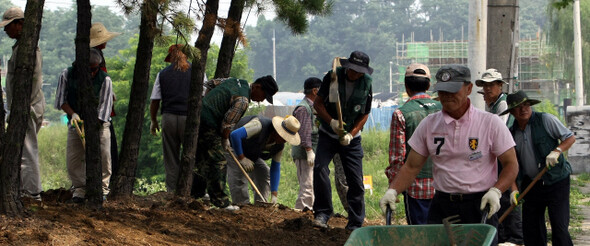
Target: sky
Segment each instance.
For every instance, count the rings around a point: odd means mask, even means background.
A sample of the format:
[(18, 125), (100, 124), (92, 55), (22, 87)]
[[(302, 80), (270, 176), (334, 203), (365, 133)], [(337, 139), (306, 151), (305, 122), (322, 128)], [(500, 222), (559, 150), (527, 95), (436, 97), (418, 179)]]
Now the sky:
[[(66, 8), (71, 6), (76, 0), (45, 0), (45, 9), (49, 9), (53, 10), (59, 8)], [(108, 6), (111, 10), (116, 11), (122, 14), (122, 11), (118, 10), (120, 9), (113, 0), (90, 0), (91, 5), (96, 6)], [(226, 17), (228, 12), (229, 6), (231, 0), (220, 0), (220, 4), (218, 13), (220, 17)], [(246, 25), (252, 26), (256, 25), (257, 17), (254, 10), (250, 12), (250, 14), (246, 11), (242, 17), (245, 20), (247, 17), (247, 21)], [(220, 44), (222, 37), (222, 33), (218, 30), (216, 30), (213, 37), (213, 42), (219, 44)], [(26, 4), (26, 0), (11, 0), (14, 4), (20, 7), (24, 10)], [(184, 10), (188, 10), (189, 0), (182, 0), (183, 5), (186, 6)], [(272, 18), (272, 11), (264, 11), (267, 18)], [(195, 37), (198, 35), (192, 35)]]

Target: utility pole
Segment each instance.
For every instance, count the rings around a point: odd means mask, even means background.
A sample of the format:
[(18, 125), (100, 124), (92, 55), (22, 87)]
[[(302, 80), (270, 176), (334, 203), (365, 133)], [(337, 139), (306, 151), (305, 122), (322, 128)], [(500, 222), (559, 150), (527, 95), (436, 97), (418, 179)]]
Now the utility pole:
[(583, 83), (583, 69), (582, 64), (581, 41), (581, 34), (580, 11), (580, 4), (579, 0), (574, 0), (573, 7), (573, 12), (574, 34), (574, 60), (575, 80), (575, 84), (576, 106), (584, 106)]
[(495, 68), (502, 74), (504, 81), (511, 83), (507, 86), (504, 86), (503, 91), (511, 92), (515, 81), (517, 60), (517, 49), (519, 40), (518, 21), (518, 15), (519, 11), (518, 0), (488, 0), (488, 13), (487, 18), (488, 22), (487, 29), (487, 68)]
[(276, 81), (277, 80), (276, 69), (276, 52), (275, 39), (276, 41), (275, 34), (275, 29), (273, 29), (273, 35), (272, 39), (273, 47), (273, 77)]
[(483, 110), (486, 107), (482, 96), (477, 93), (477, 88), (475, 85), (475, 80), (479, 79), (486, 68), (487, 22), (487, 12), (488, 0), (470, 0), (469, 3), (468, 36), (469, 41), (468, 56), (469, 67), (471, 72), (471, 81), (473, 84), (473, 88), (470, 95), (471, 103), (476, 107)]
[(389, 61), (389, 93), (392, 93), (392, 69), (393, 61)]

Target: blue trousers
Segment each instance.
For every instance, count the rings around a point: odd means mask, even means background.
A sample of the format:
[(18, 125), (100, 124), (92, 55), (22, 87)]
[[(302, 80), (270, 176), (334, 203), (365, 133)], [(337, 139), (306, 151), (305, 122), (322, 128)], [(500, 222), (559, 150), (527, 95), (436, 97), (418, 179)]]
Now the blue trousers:
[(329, 174), (330, 175), (329, 164), (337, 152), (340, 156), (347, 183), (349, 187), (347, 194), (347, 201), (349, 206), (348, 213), (348, 227), (362, 227), (365, 216), (364, 190), (363, 179), (362, 160), (364, 153), (361, 144), (361, 136), (354, 138), (348, 146), (342, 146), (337, 139), (332, 138), (326, 134), (320, 131), (313, 175), (314, 200), (313, 209), (316, 217), (320, 216), (329, 219), (333, 212), (332, 196), (332, 192)]
[[(569, 200), (570, 190), (570, 176), (566, 178), (548, 186), (543, 185), (541, 181), (537, 182), (529, 192), (524, 199), (522, 215), (523, 215), (523, 233), (525, 245), (547, 245), (547, 229), (545, 223), (545, 211), (547, 208), (552, 232), (552, 245), (566, 246), (567, 245), (573, 245), (568, 229), (570, 214)], [(522, 188), (527, 187), (530, 183), (530, 179), (522, 181)]]
[(408, 192), (403, 192), (404, 198), (404, 203), (406, 214), (406, 218), (408, 225), (418, 225), (427, 224), (427, 220), (428, 212), (432, 199), (417, 199), (413, 198), (406, 193)]

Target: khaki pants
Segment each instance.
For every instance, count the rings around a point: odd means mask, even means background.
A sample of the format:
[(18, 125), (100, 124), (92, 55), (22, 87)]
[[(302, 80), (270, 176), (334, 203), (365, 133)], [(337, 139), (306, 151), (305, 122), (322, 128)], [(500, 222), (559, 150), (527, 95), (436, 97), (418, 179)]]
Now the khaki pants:
[(38, 152), (38, 148), (37, 135), (41, 127), (43, 117), (38, 118), (32, 114), (28, 121), (28, 125), (22, 151), (21, 174), (21, 190), (33, 195), (38, 194), (42, 191), (40, 167)]
[[(85, 197), (86, 173), (85, 152), (81, 140), (73, 126), (68, 126), (67, 147), (67, 152), (66, 161), (69, 177), (72, 182), (72, 186), (74, 191), (73, 196), (83, 198)], [(99, 131), (100, 137), (101, 160), (102, 168), (102, 187), (103, 195), (108, 195), (109, 191), (109, 182), (111, 174), (111, 168), (110, 137), (109, 122), (105, 122)]]
[(294, 159), (295, 164), (297, 169), (297, 175), (299, 183), (299, 192), (296, 201), (295, 205), (295, 209), (302, 209), (307, 208), (311, 210), (313, 207), (314, 194), (313, 193), (313, 166), (310, 167), (305, 159)]

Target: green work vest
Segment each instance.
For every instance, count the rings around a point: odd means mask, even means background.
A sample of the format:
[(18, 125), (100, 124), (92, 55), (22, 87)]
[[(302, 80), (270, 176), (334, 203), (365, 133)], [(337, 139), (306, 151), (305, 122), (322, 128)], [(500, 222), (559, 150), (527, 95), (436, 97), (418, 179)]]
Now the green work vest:
[[(399, 108), (403, 115), (405, 120), (405, 126), (406, 140), (410, 139), (418, 125), (424, 118), (430, 114), (437, 112), (441, 110), (441, 104), (437, 101), (430, 99), (425, 98), (421, 99), (416, 99), (406, 102), (403, 106)], [(428, 157), (426, 162), (420, 172), (417, 176), (417, 178), (432, 178), (432, 167), (433, 163), (430, 157)], [(406, 155), (403, 162), (405, 162), (411, 150), (410, 145), (406, 142)]]
[[(311, 116), (311, 121), (312, 129), (311, 134), (312, 148), (314, 152), (316, 151), (318, 139), (318, 128), (316, 124), (315, 123), (316, 117), (313, 113), (311, 107), (305, 98), (304, 98), (298, 105), (293, 112), (293, 116), (296, 110), (300, 107), (304, 107), (309, 115)], [(305, 148), (299, 145), (297, 146), (292, 146), (292, 158), (295, 159), (307, 159), (307, 154)]]
[[(367, 74), (360, 78), (355, 83), (354, 90), (347, 102), (346, 99), (346, 78), (345, 69), (339, 66), (336, 71), (338, 76), (338, 89), (341, 103), (342, 115), (344, 123), (345, 123), (344, 128), (347, 132), (350, 132), (354, 126), (355, 121), (360, 115), (371, 113), (365, 110), (366, 103), (372, 89), (372, 78)], [(334, 119), (338, 119), (338, 116), (336, 108), (336, 103), (329, 102), (329, 96), (324, 97), (324, 104), (329, 115)], [(328, 131), (333, 132), (328, 122), (326, 122), (320, 118), (320, 122)], [(331, 71), (325, 76), (329, 76), (334, 71)]]
[(229, 78), (217, 86), (212, 90), (203, 98), (202, 103), (201, 122), (213, 129), (219, 130), (221, 123), (227, 112), (230, 109), (232, 97), (237, 96), (242, 96), (250, 99), (250, 88), (248, 82), (245, 80), (241, 80), (234, 78)]
[[(542, 119), (543, 113), (533, 112), (528, 124), (531, 128), (531, 136), (534, 147), (535, 157), (536, 163), (538, 163), (538, 168), (539, 172), (546, 166), (545, 164), (546, 156), (559, 145), (558, 140), (551, 137), (544, 127)], [(568, 161), (564, 157), (562, 152), (558, 159), (558, 163), (544, 174), (541, 179), (543, 180), (543, 185), (550, 185), (566, 178), (571, 172), (571, 167)], [(518, 125), (519, 124), (514, 124), (510, 129), (513, 136)], [(520, 164), (522, 162), (518, 160)], [(519, 165), (521, 169), (523, 168)], [(528, 177), (532, 179), (533, 177)]]
[[(498, 109), (500, 102), (505, 101), (506, 101), (507, 97), (508, 96), (504, 93), (502, 93), (499, 98), (491, 107), (489, 112), (498, 115), (503, 112), (498, 112)], [(513, 125), (514, 121), (514, 117), (510, 114), (507, 119), (506, 124), (509, 128), (510, 127)]]
[[(66, 90), (67, 90), (67, 96), (66, 100), (69, 105), (73, 110), (75, 112), (80, 112), (81, 108), (79, 104), (78, 96), (80, 87), (78, 77), (74, 78), (74, 74), (73, 67), (69, 67), (68, 70)], [(91, 78), (93, 92), (96, 99), (100, 98), (100, 91), (105, 79), (108, 75), (107, 73), (99, 69), (97, 73), (94, 78)], [(71, 120), (71, 116), (68, 114), (68, 121)]]

